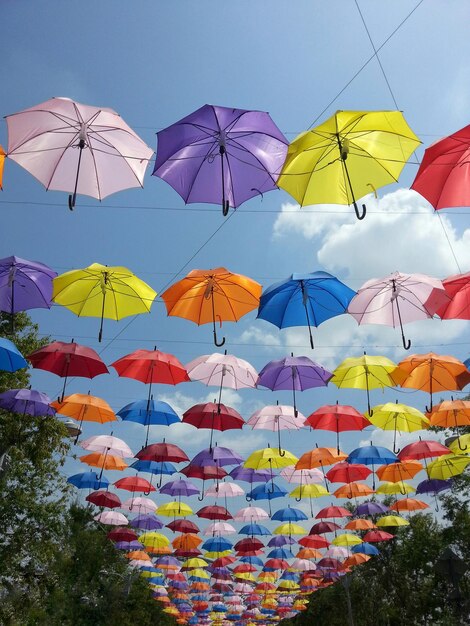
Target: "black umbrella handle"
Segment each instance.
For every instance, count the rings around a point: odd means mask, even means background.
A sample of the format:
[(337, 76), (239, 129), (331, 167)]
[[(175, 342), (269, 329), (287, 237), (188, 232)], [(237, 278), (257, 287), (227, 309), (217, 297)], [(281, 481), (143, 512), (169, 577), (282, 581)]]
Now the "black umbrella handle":
[(353, 202), (355, 213), (358, 220), (362, 220), (365, 218), (367, 209), (366, 205), (362, 203), (362, 213), (360, 213), (355, 197), (348, 169), (346, 164), (346, 160), (348, 155), (348, 151), (345, 146), (344, 149), (340, 139), (339, 134), (336, 135), (337, 138), (340, 154), (341, 161), (346, 175), (346, 178), (350, 192)]
[(411, 346), (411, 340), (406, 340), (404, 333), (403, 325), (399, 306), (397, 289), (396, 288), (396, 284), (395, 280), (392, 280), (393, 287), (393, 291), (395, 295), (395, 300), (400, 326), (403, 346), (405, 350), (409, 350)]
[(226, 155), (226, 149), (224, 145), (219, 145), (219, 151), (221, 159), (221, 166), (222, 188), (222, 212), (224, 217), (228, 216), (229, 208), (229, 201), (225, 197), (225, 189), (224, 166), (224, 155)]
[(74, 192), (68, 196), (68, 205), (70, 210), (73, 211), (74, 207), (75, 207), (77, 191), (79, 176), (81, 162), (82, 152), (85, 146), (85, 142), (84, 139), (80, 139), (78, 146), (79, 148), (79, 154), (77, 170), (75, 184), (74, 188)]

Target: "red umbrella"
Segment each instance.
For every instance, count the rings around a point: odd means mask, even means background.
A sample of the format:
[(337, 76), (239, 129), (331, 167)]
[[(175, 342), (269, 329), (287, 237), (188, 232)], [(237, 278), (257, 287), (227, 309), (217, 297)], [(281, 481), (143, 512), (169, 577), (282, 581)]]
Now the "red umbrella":
[(104, 490), (96, 491), (89, 494), (85, 499), (90, 502), (100, 507), (112, 508), (121, 507), (121, 501), (119, 497), (115, 494)]
[(223, 404), (214, 402), (207, 402), (209, 403), (198, 404), (191, 407), (183, 414), (182, 422), (190, 424), (199, 429), (210, 429), (211, 433), (210, 444), (209, 448), (212, 449), (213, 429), (221, 431), (236, 429), (242, 429), (245, 422), (239, 413), (234, 409)]
[(128, 542), (133, 541), (138, 539), (137, 534), (132, 530), (125, 527), (118, 527), (115, 528), (107, 534), (107, 537), (113, 541), (124, 541)]
[(233, 564), (236, 560), (236, 558), (232, 556), (226, 556), (224, 557), (220, 557), (214, 560), (212, 564), (214, 568), (224, 567), (228, 565)]
[[(188, 457), (177, 445), (168, 443), (167, 444), (164, 439), (163, 442), (152, 444), (141, 449), (135, 456), (140, 460), (153, 461), (162, 463), (165, 462), (173, 462), (178, 463), (186, 461), (190, 461)], [(163, 466), (161, 466), (160, 478), (157, 487), (161, 486), (163, 475)]]
[[(287, 561), (282, 559), (272, 558), (273, 559), (268, 559), (265, 564), (265, 567), (275, 569), (280, 569), (285, 570), (289, 568), (290, 566), (288, 562)], [(267, 583), (260, 583), (263, 584), (269, 584)]]
[(233, 572), (236, 573), (242, 573), (258, 571), (256, 567), (247, 563), (245, 564), (246, 563), (238, 565), (234, 569), (233, 567)]
[(196, 533), (200, 532), (199, 527), (194, 523), (188, 520), (180, 519), (176, 519), (170, 523), (165, 526), (174, 532), (187, 533)]
[(317, 565), (321, 568), (328, 569), (338, 570), (341, 568), (342, 564), (338, 559), (332, 558), (323, 558), (318, 561)]
[(345, 461), (335, 464), (326, 474), (327, 479), (331, 482), (348, 483), (360, 480), (365, 480), (372, 472), (366, 465), (360, 464), (350, 464)]
[(238, 552), (256, 551), (264, 548), (264, 544), (259, 540), (255, 538), (246, 538), (239, 541), (234, 545), (234, 549)]
[(429, 201), (436, 210), (453, 207), (466, 207), (470, 205), (470, 198), (468, 182), (470, 173), (470, 126), (466, 126), (453, 134), (436, 142), (426, 149), (422, 162), (411, 188), (419, 193)]
[[(219, 479), (224, 477), (229, 474), (221, 467), (217, 465), (211, 466), (196, 466), (191, 464), (179, 471), (188, 477), (202, 479), (203, 481), (213, 479), (218, 481)], [(204, 483), (199, 497), (198, 498), (201, 502), (204, 498)]]
[(134, 493), (137, 492), (143, 492), (146, 496), (151, 492), (156, 490), (151, 484), (148, 480), (136, 476), (134, 477), (127, 477), (120, 479), (114, 483), (114, 486), (119, 489), (130, 491)]
[(339, 405), (337, 401), (336, 405), (326, 405), (316, 410), (306, 419), (305, 424), (310, 426), (314, 429), (336, 432), (337, 436), (337, 452), (340, 453), (339, 440), (339, 433), (347, 431), (360, 431), (372, 424), (364, 416), (351, 406), (345, 405)]
[(303, 546), (309, 548), (321, 549), (329, 546), (330, 542), (320, 535), (316, 535), (312, 534), (299, 539), (298, 543)]
[(450, 300), (436, 312), (442, 319), (459, 319), (470, 320), (470, 273), (450, 276), (443, 281), (443, 286)]
[(33, 367), (51, 372), (59, 376), (64, 378), (64, 382), (60, 401), (63, 401), (68, 376), (82, 377), (91, 379), (101, 374), (109, 373), (108, 369), (97, 353), (91, 348), (76, 343), (72, 340), (70, 343), (55, 341), (33, 352), (27, 356)]
[(342, 527), (333, 522), (328, 522), (322, 521), (316, 523), (312, 526), (310, 530), (309, 535), (323, 534), (331, 532), (334, 532)]
[(398, 455), (399, 461), (412, 460), (421, 460), (440, 456), (451, 453), (450, 449), (436, 441), (430, 440), (421, 440), (416, 442), (409, 444), (402, 449)]
[(325, 518), (335, 518), (348, 517), (353, 516), (351, 512), (344, 508), (339, 506), (330, 506), (324, 508), (319, 511), (315, 517), (318, 519)]
[(230, 513), (225, 507), (219, 506), (213, 505), (215, 506), (207, 506), (200, 509), (196, 514), (198, 517), (213, 520), (224, 520), (233, 519), (233, 517)]
[(363, 542), (371, 543), (391, 540), (395, 536), (385, 531), (376, 530), (372, 530), (365, 534), (363, 538)]
[(202, 553), (200, 550), (196, 549), (185, 550), (181, 549), (176, 549), (173, 553), (174, 556), (177, 557), (191, 558), (200, 556)]

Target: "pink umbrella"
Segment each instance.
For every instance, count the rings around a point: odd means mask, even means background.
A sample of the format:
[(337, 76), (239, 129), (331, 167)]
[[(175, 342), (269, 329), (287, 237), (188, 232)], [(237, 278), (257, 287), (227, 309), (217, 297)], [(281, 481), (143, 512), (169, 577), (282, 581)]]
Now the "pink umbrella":
[(209, 490), (208, 489), (205, 495), (208, 497), (212, 496), (216, 498), (226, 497), (235, 497), (242, 496), (246, 493), (240, 486), (235, 483), (229, 482), (227, 483), (223, 482), (212, 486)]
[(379, 324), (395, 327), (400, 326), (402, 336), (403, 346), (407, 351), (411, 346), (411, 341), (405, 339), (403, 328), (403, 324), (428, 318), (432, 318), (438, 309), (448, 302), (449, 298), (440, 280), (422, 274), (405, 274), (396, 272), (385, 278), (368, 280), (360, 289), (357, 294), (351, 301), (347, 311), (354, 317), (359, 324)]
[(95, 516), (94, 515), (94, 520), (99, 522), (103, 524), (115, 525), (116, 526), (128, 525), (129, 523), (128, 519), (122, 514), (118, 512), (114, 511), (104, 511)]
[(322, 471), (317, 468), (309, 469), (296, 470), (294, 465), (281, 469), (280, 476), (284, 478), (287, 482), (295, 484), (319, 484), (323, 482), (325, 477)]
[(259, 507), (252, 507), (251, 506), (244, 508), (240, 509), (232, 518), (237, 521), (250, 522), (254, 522), (267, 519), (270, 517), (267, 512), (263, 509)]
[(134, 497), (130, 498), (123, 503), (121, 508), (126, 509), (132, 511), (136, 511), (136, 510), (140, 513), (153, 513), (157, 510), (157, 506), (155, 502), (149, 498), (143, 497)]
[(237, 532), (233, 526), (227, 522), (218, 521), (214, 521), (206, 527), (203, 531), (202, 535), (213, 535), (218, 534), (222, 535), (233, 534)]
[(82, 448), (103, 454), (109, 454), (123, 458), (131, 458), (135, 455), (123, 440), (111, 435), (96, 435), (98, 436), (93, 436), (82, 442), (80, 444)]
[(116, 112), (108, 108), (101, 108), (77, 103), (67, 98), (57, 97), (6, 117), (8, 129), (8, 157), (26, 169), (48, 189), (72, 192), (69, 198), (69, 209), (74, 209), (77, 193), (100, 199), (127, 188), (143, 186), (144, 174), (153, 152), (124, 121)]
[(290, 406), (277, 404), (275, 405), (268, 405), (254, 413), (246, 423), (254, 429), (263, 429), (273, 431), (278, 433), (278, 439), (279, 455), (284, 456), (285, 452), (282, 451), (280, 433), (281, 430), (298, 430), (304, 426), (305, 418), (299, 411)]

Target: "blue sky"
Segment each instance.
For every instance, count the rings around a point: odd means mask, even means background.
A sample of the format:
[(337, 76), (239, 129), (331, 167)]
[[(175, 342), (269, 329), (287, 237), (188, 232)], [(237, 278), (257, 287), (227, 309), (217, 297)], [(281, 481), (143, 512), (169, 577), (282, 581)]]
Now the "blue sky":
[[(17, 0), (2, 3), (2, 112), (4, 116), (56, 96), (66, 96), (83, 103), (112, 107), (155, 149), (156, 132), (206, 103), (268, 111), (289, 140), (312, 124), (373, 53), (354, 1), (337, 0), (329, 2), (263, 0), (150, 2), (114, 0), (34, 3)], [(363, 223), (356, 223), (349, 209), (327, 206), (298, 210), (288, 195), (281, 190), (247, 202), (227, 221), (215, 205), (186, 205), (168, 185), (146, 173), (145, 189), (122, 192), (101, 202), (80, 196), (73, 214), (68, 210), (66, 193), (46, 192), (38, 182), (13, 162), (6, 163), (0, 204), (3, 218), (3, 257), (12, 254), (45, 262), (60, 272), (97, 262), (127, 266), (160, 292), (163, 286), (191, 269), (222, 266), (257, 279), (265, 286), (294, 273), (326, 269), (356, 288), (366, 280), (395, 270), (416, 271), (442, 277), (470, 269), (468, 209), (443, 212), (440, 219), (418, 195), (407, 191), (416, 171), (416, 165), (406, 165), (399, 185), (380, 190), (381, 201), (369, 200), (370, 213)], [(380, 51), (380, 58), (397, 101), (411, 127), (426, 145), (468, 124), (470, 72), (468, 30), (470, 7), (464, 0), (425, 0)], [(131, 321), (106, 322), (103, 345), (97, 343), (98, 319), (80, 319), (61, 307), (32, 313), (42, 332), (63, 340), (74, 339), (100, 350), (106, 363), (139, 348), (159, 347), (186, 362), (201, 354), (212, 352), (211, 329), (166, 316), (162, 302), (155, 302), (151, 314)], [(352, 320), (343, 317), (326, 324), (315, 332), (317, 347), (312, 358), (331, 367), (344, 358), (367, 352), (405, 358), (398, 332), (378, 327), (358, 328)], [(260, 369), (269, 360), (291, 352), (311, 355), (305, 328), (282, 331), (264, 322), (256, 322), (254, 313), (235, 325), (224, 325), (228, 349)], [(337, 109), (389, 109), (395, 106), (375, 58), (321, 116), (322, 121)], [(423, 322), (406, 327), (418, 352), (434, 351), (466, 358), (470, 351), (466, 323)], [(361, 0), (359, 5), (377, 48), (416, 5), (404, 0), (386, 3)], [(143, 384), (112, 376), (71, 382), (69, 390), (102, 396), (116, 409), (147, 394)], [(329, 389), (304, 393), (299, 399), (300, 409), (307, 415), (321, 405), (339, 400), (365, 410), (365, 394)], [(226, 393), (246, 418), (264, 403), (290, 402), (290, 395), (259, 391)], [(182, 410), (213, 392), (195, 383), (161, 389), (160, 395)], [(309, 433), (309, 441), (288, 433), (283, 441), (297, 455), (317, 443), (334, 445), (334, 435)], [(232, 439), (244, 453), (275, 439), (264, 431), (244, 431)], [(51, 374), (34, 371), (32, 384), (55, 397), (62, 382)], [(119, 423), (113, 430), (137, 450), (145, 434), (139, 427)], [(191, 455), (209, 441), (208, 433), (190, 439), (190, 428), (174, 436)], [(180, 275), (179, 270), (222, 223), (222, 228)], [(375, 393), (374, 403), (395, 399), (395, 392)], [(409, 396), (409, 403), (422, 408), (425, 398), (418, 393)], [(345, 443), (348, 451), (360, 443), (361, 436), (352, 435)], [(6, 124), (0, 125), (0, 144), (7, 146)], [(172, 434), (154, 430), (155, 441)], [(452, 256), (445, 229), (458, 262)], [(87, 426), (86, 435), (99, 429)]]

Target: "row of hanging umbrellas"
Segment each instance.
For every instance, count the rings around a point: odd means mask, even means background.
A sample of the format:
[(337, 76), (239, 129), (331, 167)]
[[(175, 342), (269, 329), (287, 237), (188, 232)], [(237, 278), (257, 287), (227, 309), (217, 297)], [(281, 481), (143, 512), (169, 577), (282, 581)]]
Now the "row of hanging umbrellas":
[[(267, 113), (205, 104), (196, 111), (157, 133), (158, 145), (153, 174), (167, 182), (186, 202), (221, 203), (224, 215), (249, 199), (280, 187), (292, 195), (301, 206), (324, 203), (353, 205), (358, 219), (365, 218), (366, 207), (358, 208), (357, 199), (397, 180), (405, 164), (421, 142), (409, 127), (400, 111), (339, 111), (320, 125), (299, 135), (290, 144)], [(77, 193), (101, 199), (120, 190), (142, 186), (145, 172), (154, 153), (113, 109), (85, 105), (63, 97), (57, 97), (6, 117), (8, 132), (7, 157), (21, 165), (49, 189), (69, 192), (69, 208), (74, 209)], [(470, 134), (468, 126), (428, 148), (412, 187), (432, 203), (436, 209), (466, 205), (470, 202), (467, 175)], [(2, 148), (0, 154), (0, 183), (5, 154)]]
[[(226, 342), (217, 338), (216, 324), (225, 321), (236, 321), (258, 307), (257, 317), (282, 328), (308, 325), (310, 344), (314, 348), (312, 328), (336, 316), (347, 313), (353, 316), (359, 324), (378, 324), (401, 328), (403, 348), (409, 349), (412, 343), (405, 339), (403, 324), (438, 316), (444, 319), (470, 319), (470, 273), (452, 276), (442, 281), (425, 275), (396, 272), (387, 277), (369, 280), (356, 292), (330, 274), (320, 271), (307, 274), (294, 274), (288, 279), (262, 290), (261, 285), (248, 277), (230, 272), (223, 267), (210, 270), (193, 270), (183, 279), (171, 286), (161, 295), (169, 315), (191, 320), (199, 325), (212, 322), (215, 345), (221, 346)], [(53, 302), (67, 308), (79, 316), (100, 317), (99, 342), (102, 337), (104, 317), (117, 320), (149, 311), (158, 293), (125, 267), (110, 267), (96, 263), (80, 270), (72, 270), (60, 276), (46, 265), (12, 256), (0, 260), (0, 310), (10, 313), (37, 308), (49, 308)]]

